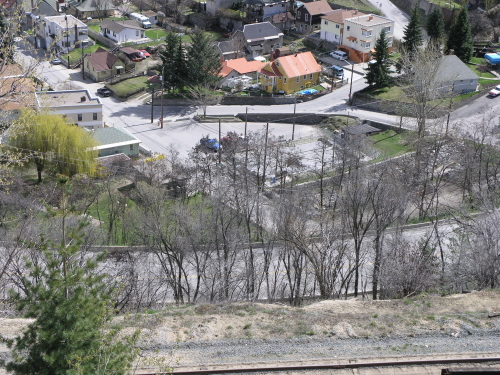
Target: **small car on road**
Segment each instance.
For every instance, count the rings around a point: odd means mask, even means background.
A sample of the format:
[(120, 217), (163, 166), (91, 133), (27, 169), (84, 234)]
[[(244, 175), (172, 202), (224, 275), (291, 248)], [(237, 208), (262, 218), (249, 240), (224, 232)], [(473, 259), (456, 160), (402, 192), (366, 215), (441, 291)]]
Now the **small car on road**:
[(488, 95), (491, 97), (496, 97), (500, 95), (500, 85), (499, 85), (494, 88), (495, 89), (490, 90)]
[(339, 50), (335, 50), (337, 51), (332, 51), (330, 54), (330, 56), (336, 59), (344, 61), (345, 59), (346, 61), (348, 56), (347, 53)]
[(49, 62), (53, 65), (58, 65), (62, 64), (62, 61), (58, 58), (56, 58), (50, 61), (52, 62)]
[(112, 93), (109, 89), (104, 87), (105, 88), (101, 88), (97, 89), (97, 94), (98, 94), (104, 97), (108, 97), (112, 95)]

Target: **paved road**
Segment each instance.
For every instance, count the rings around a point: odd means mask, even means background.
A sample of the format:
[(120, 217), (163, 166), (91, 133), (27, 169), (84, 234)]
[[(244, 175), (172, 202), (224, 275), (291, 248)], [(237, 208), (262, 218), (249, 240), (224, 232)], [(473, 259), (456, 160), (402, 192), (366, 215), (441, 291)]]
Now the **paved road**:
[(409, 18), (408, 15), (395, 6), (390, 0), (368, 0), (372, 5), (380, 9), (384, 13), (386, 17), (395, 21), (394, 37), (398, 39), (402, 39), (404, 34), (404, 28), (406, 27)]

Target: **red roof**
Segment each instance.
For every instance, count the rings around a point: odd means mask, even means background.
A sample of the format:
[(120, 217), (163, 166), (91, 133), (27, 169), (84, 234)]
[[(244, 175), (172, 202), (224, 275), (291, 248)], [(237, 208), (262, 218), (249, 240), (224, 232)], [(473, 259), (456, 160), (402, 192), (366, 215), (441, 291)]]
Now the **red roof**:
[(248, 61), (244, 58), (235, 59), (222, 62), (223, 67), (220, 75), (224, 77), (230, 74), (234, 70), (238, 72), (241, 75), (249, 73), (256, 72), (260, 71), (266, 63), (258, 61)]
[(278, 66), (281, 66), (285, 76), (289, 78), (297, 77), (303, 75), (321, 72), (321, 66), (319, 65), (311, 52), (306, 52), (304, 53), (298, 53), (293, 55), (283, 56), (270, 63), (269, 63), (274, 73), (273, 74), (266, 70), (262, 70), (261, 73), (270, 76), (279, 76), (283, 75), (279, 71)]

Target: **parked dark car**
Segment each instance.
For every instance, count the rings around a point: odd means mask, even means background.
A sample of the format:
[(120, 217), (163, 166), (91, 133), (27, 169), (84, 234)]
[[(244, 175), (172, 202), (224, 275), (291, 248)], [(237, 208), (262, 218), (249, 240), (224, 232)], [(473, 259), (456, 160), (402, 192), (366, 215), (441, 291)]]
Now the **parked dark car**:
[(112, 92), (108, 89), (104, 87), (105, 88), (101, 88), (97, 89), (97, 94), (98, 94), (104, 97), (108, 97), (112, 95)]
[(200, 144), (210, 151), (216, 152), (219, 150), (220, 146), (219, 142), (215, 138), (211, 139), (207, 137), (203, 137), (205, 138), (200, 139)]

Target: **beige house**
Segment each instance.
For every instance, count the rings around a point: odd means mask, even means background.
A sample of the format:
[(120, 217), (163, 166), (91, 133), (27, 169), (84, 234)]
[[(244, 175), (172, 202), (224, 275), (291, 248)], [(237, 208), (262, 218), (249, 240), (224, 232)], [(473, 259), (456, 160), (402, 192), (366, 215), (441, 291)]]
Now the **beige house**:
[(123, 74), (125, 70), (125, 64), (116, 56), (101, 48), (99, 48), (96, 52), (85, 55), (84, 60), (84, 67), (86, 76), (92, 78), (96, 82), (104, 81), (113, 77), (118, 74)]
[(45, 108), (56, 114), (66, 117), (68, 121), (78, 126), (88, 129), (95, 129), (103, 127), (102, 104), (98, 98), (92, 98), (87, 90), (66, 90), (62, 91), (51, 91), (35, 92), (36, 103), (38, 108)]
[(358, 10), (352, 10), (339, 9), (328, 12), (321, 16), (321, 22), (320, 39), (339, 44), (343, 43), (344, 28), (344, 24), (345, 20), (351, 18), (359, 16), (363, 16), (366, 14), (356, 11)]
[(350, 60), (361, 63), (371, 61), (372, 55), (376, 42), (382, 30), (385, 29), (387, 41), (388, 39), (389, 52), (391, 52), (394, 35), (394, 21), (387, 18), (372, 14), (360, 15), (350, 18), (344, 20), (344, 28), (342, 41), (339, 46), (339, 49), (348, 53)]

